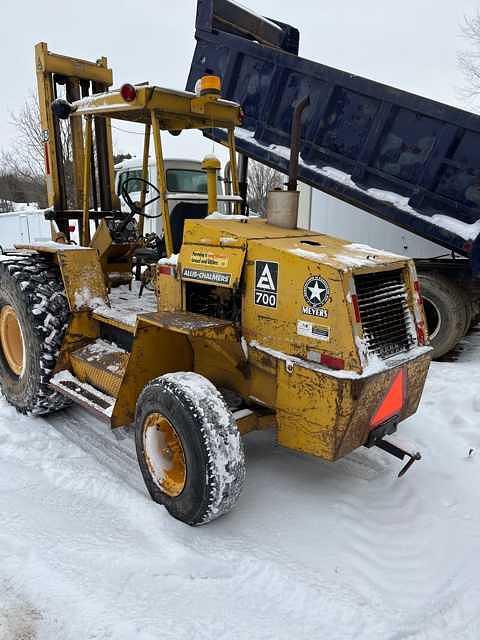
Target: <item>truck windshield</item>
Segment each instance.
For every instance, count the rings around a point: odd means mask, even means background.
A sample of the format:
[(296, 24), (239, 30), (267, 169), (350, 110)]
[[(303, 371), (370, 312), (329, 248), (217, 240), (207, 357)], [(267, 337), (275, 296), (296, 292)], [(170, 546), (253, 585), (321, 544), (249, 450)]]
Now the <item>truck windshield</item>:
[[(134, 170), (123, 171), (119, 176), (117, 191), (117, 195), (121, 195), (122, 187), (128, 178), (129, 181), (127, 185), (127, 193), (133, 193), (140, 192), (142, 189), (143, 183), (135, 179), (138, 178), (142, 178), (142, 170)], [(147, 185), (146, 193), (149, 190)]]
[(170, 192), (197, 193), (207, 193), (207, 173), (199, 170), (175, 169), (170, 169), (166, 171), (167, 190)]

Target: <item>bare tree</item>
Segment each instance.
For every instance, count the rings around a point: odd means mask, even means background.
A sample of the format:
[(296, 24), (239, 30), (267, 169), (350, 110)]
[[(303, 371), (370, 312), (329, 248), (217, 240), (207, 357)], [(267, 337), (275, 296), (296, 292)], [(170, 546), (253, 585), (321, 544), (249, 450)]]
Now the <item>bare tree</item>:
[(0, 201), (2, 201), (0, 208), (0, 212), (11, 211), (13, 206), (12, 202), (36, 203), (42, 208), (47, 206), (45, 184), (44, 176), (26, 176), (22, 173), (12, 169), (12, 164), (10, 161), (5, 165), (3, 156), (0, 160)]
[[(18, 192), (18, 184), (23, 184), (26, 192), (31, 192), (35, 194), (37, 202), (44, 204), (46, 200), (45, 185), (45, 169), (44, 144), (40, 119), (40, 112), (37, 94), (32, 91), (21, 109), (16, 112), (11, 113), (11, 124), (15, 127), (16, 136), (10, 149), (3, 152), (0, 161), (3, 174), (11, 177), (10, 182), (14, 181)], [(72, 152), (71, 132), (68, 121), (60, 121), (60, 134), (67, 192), (71, 194), (73, 183)]]
[(7, 162), (10, 162), (15, 171), (26, 176), (35, 176), (42, 175), (44, 171), (44, 144), (42, 138), (38, 100), (35, 94), (31, 94), (25, 101), (23, 107), (17, 112), (11, 113), (11, 124), (16, 128), (16, 138), (12, 149), (7, 155)]
[(465, 78), (466, 84), (462, 90), (463, 96), (475, 103), (480, 98), (480, 10), (474, 16), (470, 17), (466, 16), (462, 28), (463, 37), (469, 42), (468, 48), (459, 52), (458, 57), (459, 64)]
[(255, 161), (249, 160), (247, 199), (250, 209), (263, 216), (265, 215), (267, 198), (268, 192), (276, 188), (280, 188), (285, 180), (284, 176), (276, 170)]

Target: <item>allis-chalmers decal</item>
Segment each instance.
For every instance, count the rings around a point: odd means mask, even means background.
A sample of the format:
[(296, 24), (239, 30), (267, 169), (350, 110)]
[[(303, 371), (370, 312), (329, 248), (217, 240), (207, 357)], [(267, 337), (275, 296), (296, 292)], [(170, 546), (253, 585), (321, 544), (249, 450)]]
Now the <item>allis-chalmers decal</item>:
[(230, 284), (231, 274), (229, 273), (222, 273), (203, 270), (199, 270), (190, 268), (184, 268), (182, 272), (182, 278), (210, 283), (215, 284), (228, 285)]

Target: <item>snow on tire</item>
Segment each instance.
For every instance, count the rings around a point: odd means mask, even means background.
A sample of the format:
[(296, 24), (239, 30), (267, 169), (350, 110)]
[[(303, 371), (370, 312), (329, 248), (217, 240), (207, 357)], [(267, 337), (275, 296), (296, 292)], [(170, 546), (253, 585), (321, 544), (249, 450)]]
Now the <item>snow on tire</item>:
[[(48, 386), (68, 324), (70, 314), (59, 269), (50, 259), (39, 254), (14, 254), (2, 257), (0, 264), (0, 388), (9, 403), (16, 407), (20, 413), (38, 415), (50, 413), (71, 404), (66, 398)], [(16, 367), (15, 358), (8, 347), (8, 335), (12, 333), (12, 324), (17, 327), (16, 331), (21, 338), (23, 352)]]
[[(145, 483), (153, 499), (166, 507), (172, 516), (190, 525), (199, 525), (207, 523), (230, 511), (236, 503), (241, 493), (245, 477), (245, 462), (243, 444), (233, 416), (221, 395), (212, 383), (202, 376), (191, 372), (182, 372), (163, 375), (147, 384), (137, 402), (136, 421), (136, 440), (137, 456)], [(152, 444), (169, 451), (170, 459), (163, 460), (152, 448)], [(163, 436), (161, 441), (148, 436), (148, 430), (152, 427)], [(176, 452), (175, 437), (181, 446), (181, 455)], [(181, 473), (181, 460), (185, 463), (185, 474)]]

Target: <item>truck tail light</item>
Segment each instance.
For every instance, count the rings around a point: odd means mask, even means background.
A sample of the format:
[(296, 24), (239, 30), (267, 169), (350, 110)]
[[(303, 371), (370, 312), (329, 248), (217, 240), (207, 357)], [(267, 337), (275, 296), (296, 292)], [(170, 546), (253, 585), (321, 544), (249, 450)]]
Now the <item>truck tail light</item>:
[(71, 233), (75, 232), (76, 228), (76, 226), (74, 225), (69, 225), (68, 227), (68, 231)]
[(345, 368), (345, 364), (344, 359), (336, 357), (323, 353), (322, 352), (320, 359), (320, 364), (329, 368), (337, 370), (341, 370)]
[(351, 301), (354, 309), (355, 317), (356, 322), (359, 323), (361, 322), (360, 308), (359, 307), (358, 298), (356, 294), (351, 294)]
[(426, 343), (426, 335), (423, 321), (416, 324), (416, 328), (418, 345), (423, 347)]
[(413, 283), (414, 287), (415, 295), (415, 321), (417, 337), (417, 341), (419, 346), (424, 346), (426, 343), (426, 330), (421, 309), (423, 302), (421, 291), (420, 283), (418, 279), (415, 279)]
[(415, 280), (414, 283), (414, 288), (417, 295), (418, 300), (421, 304), (423, 302), (421, 292), (420, 284), (418, 280)]
[(406, 379), (404, 370), (402, 367), (398, 372), (394, 378), (387, 392), (380, 405), (373, 416), (370, 421), (370, 428), (375, 428), (382, 423), (400, 413), (403, 407), (405, 399), (405, 385)]

